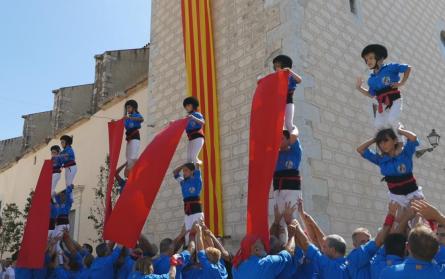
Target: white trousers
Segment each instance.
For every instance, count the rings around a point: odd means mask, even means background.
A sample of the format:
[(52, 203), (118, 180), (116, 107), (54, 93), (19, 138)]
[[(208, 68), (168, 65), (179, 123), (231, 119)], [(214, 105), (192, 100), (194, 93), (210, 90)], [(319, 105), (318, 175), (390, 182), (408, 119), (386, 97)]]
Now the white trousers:
[(75, 176), (77, 172), (77, 165), (73, 165), (75, 166), (72, 166), (65, 168), (65, 176), (66, 186), (74, 185), (73, 183)]
[(286, 104), (285, 113), (285, 129), (289, 131), (291, 133), (293, 130), (295, 126), (293, 122), (294, 114), (294, 104), (292, 103), (288, 103)]
[[(302, 196), (302, 191), (300, 190), (276, 190), (273, 192), (275, 205), (278, 205), (279, 213), (283, 213), (286, 203), (290, 203), (291, 206), (295, 205), (300, 197)], [(286, 244), (288, 240), (288, 234), (287, 225), (283, 217), (280, 221), (280, 225), (282, 229), (280, 232), (279, 238), (282, 243)], [(296, 214), (295, 211), (293, 217), (296, 218)]]
[(204, 138), (202, 137), (188, 141), (187, 154), (187, 162), (195, 163), (199, 163), (201, 162), (198, 157), (201, 150), (204, 144)]
[[(66, 224), (62, 225), (56, 225), (54, 230), (51, 232), (53, 232), (51, 237), (53, 238), (62, 236), (65, 229), (69, 230), (70, 226), (69, 224)], [(59, 240), (56, 244), (56, 251), (58, 256), (58, 260), (59, 264), (63, 264), (64, 263), (63, 250), (61, 246), (61, 242)]]
[(140, 145), (140, 140), (136, 139), (131, 139), (133, 140), (128, 141), (126, 147), (126, 160), (128, 164), (134, 163), (138, 158)]
[(52, 175), (52, 179), (51, 196), (54, 197), (55, 195), (55, 190), (59, 181), (61, 177), (61, 173), (53, 173)]
[(400, 116), (403, 108), (402, 105), (402, 98), (398, 98), (400, 99), (395, 100), (392, 105), (390, 109), (386, 110), (384, 109), (382, 113), (376, 112), (376, 116), (374, 120), (374, 125), (377, 130), (387, 129), (388, 128), (393, 128), (396, 132), (400, 121)]
[(424, 199), (424, 195), (422, 189), (423, 188), (419, 186), (419, 189), (407, 195), (397, 195), (390, 192), (388, 192), (389, 200), (397, 203), (402, 207), (408, 207), (410, 203), (411, 200), (416, 199)]
[(191, 215), (185, 215), (184, 220), (186, 233), (185, 238), (185, 244), (188, 245), (189, 241), (189, 232), (193, 226), (195, 222), (199, 222), (203, 220), (204, 220), (204, 216), (203, 212), (199, 212)]

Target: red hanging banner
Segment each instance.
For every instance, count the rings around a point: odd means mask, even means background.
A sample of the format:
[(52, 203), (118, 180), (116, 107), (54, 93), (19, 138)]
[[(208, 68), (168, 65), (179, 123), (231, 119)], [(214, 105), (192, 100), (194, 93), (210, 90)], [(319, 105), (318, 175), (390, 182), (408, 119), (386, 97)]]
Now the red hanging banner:
[(249, 162), (248, 185), (247, 218), (247, 233), (261, 237), (266, 247), (269, 247), (268, 203), (269, 197), (269, 193), (278, 155), (282, 134), (284, 120), (285, 108), (288, 84), (288, 72), (283, 71), (268, 75), (259, 81), (252, 103), (250, 125)]
[(115, 206), (105, 226), (104, 233), (104, 238), (108, 240), (112, 240), (127, 247), (134, 247), (140, 236), (141, 231), (144, 225), (160, 187), (183, 132), (188, 121), (188, 117), (174, 122), (157, 134), (141, 155), (130, 173), (126, 186)]
[(106, 198), (105, 212), (104, 219), (104, 224), (106, 223), (112, 211), (112, 189), (114, 184), (115, 178), (115, 174), (119, 158), (121, 148), (124, 129), (124, 119), (119, 119), (121, 120), (108, 122), (109, 150), (109, 174), (107, 187)]
[(45, 253), (47, 246), (48, 232), (50, 213), (51, 186), (52, 174), (52, 160), (45, 160), (41, 170), (32, 200), (21, 244), (16, 266), (22, 268), (33, 268), (38, 269), (43, 267)]

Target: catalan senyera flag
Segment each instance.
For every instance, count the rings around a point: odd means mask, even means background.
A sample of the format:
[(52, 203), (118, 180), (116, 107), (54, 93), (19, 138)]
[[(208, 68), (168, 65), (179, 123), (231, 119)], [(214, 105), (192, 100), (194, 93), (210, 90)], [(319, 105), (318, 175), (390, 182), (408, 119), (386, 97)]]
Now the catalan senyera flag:
[(223, 219), (222, 196), (220, 161), (220, 145), (219, 130), (218, 109), (214, 52), (212, 23), (211, 10), (211, 0), (181, 0), (182, 10), (183, 36), (184, 47), (187, 76), (187, 89), (188, 94), (197, 98), (200, 102), (200, 112), (204, 115), (206, 123), (204, 127), (205, 137), (205, 144), (201, 155), (204, 163), (203, 170), (203, 178), (204, 186), (202, 194), (203, 195), (205, 219), (207, 225), (217, 236), (223, 236)]

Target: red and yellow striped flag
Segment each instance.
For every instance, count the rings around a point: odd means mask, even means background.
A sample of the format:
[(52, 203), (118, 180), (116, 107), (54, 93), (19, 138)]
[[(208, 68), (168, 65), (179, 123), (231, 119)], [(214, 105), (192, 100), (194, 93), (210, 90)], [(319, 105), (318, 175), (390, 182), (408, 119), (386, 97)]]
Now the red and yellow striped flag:
[(205, 145), (201, 154), (204, 164), (203, 173), (204, 185), (203, 190), (204, 210), (206, 223), (209, 227), (216, 235), (223, 236), (223, 219), (221, 177), (220, 162), (219, 127), (214, 52), (212, 22), (211, 13), (210, 0), (181, 0), (182, 10), (183, 36), (186, 68), (187, 72), (187, 82), (188, 94), (198, 98), (200, 102), (200, 111), (204, 116), (206, 121), (204, 129), (205, 133)]

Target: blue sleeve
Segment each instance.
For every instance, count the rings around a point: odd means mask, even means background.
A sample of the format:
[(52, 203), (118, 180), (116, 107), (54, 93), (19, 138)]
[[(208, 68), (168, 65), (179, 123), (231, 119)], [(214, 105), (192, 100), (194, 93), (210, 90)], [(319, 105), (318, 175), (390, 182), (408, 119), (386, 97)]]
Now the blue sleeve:
[(268, 273), (275, 275), (273, 276), (278, 276), (283, 270), (286, 266), (286, 264), (290, 261), (292, 261), (292, 257), (288, 252), (284, 250), (279, 253), (280, 254), (274, 255), (270, 255), (263, 258), (264, 260), (263, 264), (264, 264)]
[(404, 73), (408, 70), (409, 66), (408, 64), (400, 64), (394, 63), (396, 64), (391, 64), (394, 65), (394, 70), (398, 73)]
[(67, 279), (69, 278), (67, 272), (63, 269), (65, 268), (59, 267), (58, 266), (55, 270), (56, 278), (59, 279)]
[(177, 272), (179, 272), (186, 266), (190, 264), (191, 256), (190, 252), (188, 250), (184, 250), (184, 251), (180, 253), (180, 255), (183, 261), (183, 263), (182, 265), (177, 267)]
[(143, 118), (143, 116), (139, 113), (135, 113), (131, 115), (133, 116), (131, 117), (138, 118)]
[(194, 177), (194, 179), (198, 180), (202, 180), (201, 175), (201, 171), (197, 169), (196, 168), (193, 175)]
[(149, 279), (169, 279), (169, 274), (164, 274), (160, 275), (154, 274), (149, 274), (151, 275), (146, 275), (140, 278)]
[(304, 253), (302, 249), (301, 248), (296, 246), (295, 248), (294, 259), (294, 260), (297, 265), (301, 265), (303, 263), (304, 257)]
[(331, 260), (320, 252), (320, 251), (317, 247), (312, 244), (310, 244), (306, 252), (306, 257), (312, 261), (317, 267), (318, 269), (322, 270), (329, 266)]
[(419, 140), (414, 141), (410, 141), (408, 140), (404, 146), (402, 153), (406, 155), (407, 156), (412, 157), (414, 154), (416, 150), (416, 147), (420, 145), (420, 144)]
[(359, 269), (368, 264), (374, 255), (375, 255), (379, 248), (376, 244), (374, 240), (373, 240), (351, 251), (347, 258), (350, 266), (353, 268)]
[(206, 268), (211, 268), (211, 264), (208, 260), (204, 250), (200, 250), (198, 253), (198, 257), (199, 261), (205, 269)]
[(107, 256), (107, 262), (111, 264), (114, 264), (118, 259), (120, 255), (120, 253), (122, 249), (121, 247), (118, 247), (114, 249), (111, 255)]
[(204, 120), (204, 118), (202, 114), (198, 112), (193, 112), (192, 115), (197, 118), (203, 120)]
[(380, 159), (381, 157), (374, 152), (372, 151), (369, 148), (365, 150), (365, 152), (361, 156), (372, 163), (377, 164), (375, 165), (380, 165)]

